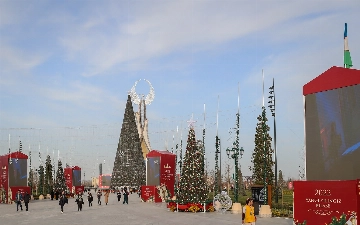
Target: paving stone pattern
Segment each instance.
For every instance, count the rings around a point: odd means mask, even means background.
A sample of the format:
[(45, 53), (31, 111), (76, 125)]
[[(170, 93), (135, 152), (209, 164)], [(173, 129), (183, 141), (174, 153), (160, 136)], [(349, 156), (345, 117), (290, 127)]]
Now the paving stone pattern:
[[(64, 206), (64, 212), (62, 215), (57, 201), (45, 200), (37, 200), (29, 203), (29, 211), (26, 212), (23, 203), (23, 211), (16, 211), (16, 204), (10, 205), (0, 204), (0, 225), (11, 225), (15, 224), (20, 225), (24, 224), (35, 225), (94, 225), (116, 225), (120, 224), (129, 225), (181, 225), (185, 224), (208, 225), (214, 224), (231, 225), (241, 225), (241, 216), (236, 214), (227, 213), (223, 214), (215, 212), (210, 213), (170, 212), (166, 207), (165, 203), (142, 203), (136, 194), (129, 195), (129, 204), (122, 204), (122, 201), (118, 202), (115, 194), (110, 194), (108, 206), (104, 204), (104, 199), (102, 196), (102, 205), (97, 204), (96, 197), (92, 207), (88, 207), (88, 202), (86, 201), (81, 212), (77, 212), (77, 206), (74, 199), (70, 198), (69, 203)], [(276, 218), (259, 218), (256, 225), (293, 225), (292, 219)]]

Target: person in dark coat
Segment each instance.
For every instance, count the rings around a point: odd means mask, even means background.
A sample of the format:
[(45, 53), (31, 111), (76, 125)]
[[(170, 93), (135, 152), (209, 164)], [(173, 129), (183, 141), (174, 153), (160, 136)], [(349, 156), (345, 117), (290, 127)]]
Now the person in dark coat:
[(83, 199), (82, 194), (80, 191), (79, 194), (78, 193), (76, 201), (78, 206), (78, 211), (82, 211), (82, 206), (84, 203)]
[(22, 212), (22, 209), (23, 211), (22, 206), (21, 202), (23, 201), (23, 197), (20, 191), (19, 189), (18, 192), (16, 194), (15, 199), (17, 207), (17, 212), (18, 210), (19, 204)]
[(55, 195), (53, 188), (50, 193), (51, 199), (52, 201), (54, 199), (54, 195)]
[(97, 195), (98, 201), (98, 205), (101, 205), (101, 197), (102, 195), (101, 190), (98, 190)]
[(27, 191), (24, 196), (24, 201), (26, 209), (27, 212), (28, 210), (28, 204), (30, 200), (31, 197)]
[(120, 203), (121, 197), (121, 193), (119, 189), (117, 192), (118, 203), (119, 201)]
[(59, 198), (59, 204), (61, 207), (61, 213), (63, 213), (63, 208), (66, 202), (67, 204), (68, 202), (68, 200), (65, 195), (64, 191), (63, 190)]
[(58, 200), (59, 198), (60, 193), (58, 189), (56, 189), (55, 194), (55, 199)]
[(88, 197), (89, 207), (92, 206), (93, 197), (91, 193), (89, 191)]
[(124, 192), (123, 195), (124, 197), (123, 204), (127, 203), (128, 205), (128, 201), (129, 191), (128, 193), (127, 188), (124, 188)]

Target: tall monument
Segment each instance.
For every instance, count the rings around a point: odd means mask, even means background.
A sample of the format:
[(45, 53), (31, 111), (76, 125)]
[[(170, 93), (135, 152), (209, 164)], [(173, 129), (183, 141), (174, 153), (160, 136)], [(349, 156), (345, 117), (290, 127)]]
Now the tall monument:
[(153, 100), (155, 96), (154, 88), (152, 86), (150, 82), (150, 81), (144, 79), (148, 84), (150, 88), (149, 94), (145, 96), (145, 95), (142, 94), (138, 95), (135, 90), (137, 83), (142, 80), (141, 79), (137, 81), (136, 81), (130, 92), (131, 98), (133, 103), (139, 105), (139, 111), (134, 113), (136, 114), (135, 115), (137, 126), (139, 136), (144, 160), (146, 160), (146, 155), (152, 150), (151, 148), (149, 139), (148, 134), (148, 120), (146, 116), (146, 105), (150, 105)]

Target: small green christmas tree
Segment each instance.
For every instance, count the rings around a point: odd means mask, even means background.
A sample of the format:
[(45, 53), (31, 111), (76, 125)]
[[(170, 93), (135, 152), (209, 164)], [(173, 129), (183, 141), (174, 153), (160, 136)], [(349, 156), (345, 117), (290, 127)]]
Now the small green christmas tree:
[(30, 188), (30, 192), (31, 196), (33, 194), (34, 182), (34, 172), (32, 168), (30, 168), (28, 181), (28, 185)]
[(40, 165), (38, 171), (39, 176), (38, 185), (38, 192), (40, 195), (44, 195), (45, 194), (44, 191), (44, 169), (43, 165)]
[(206, 201), (207, 197), (207, 193), (206, 186), (203, 175), (202, 170), (203, 172), (202, 163), (203, 157), (201, 152), (198, 148), (197, 142), (195, 138), (195, 130), (191, 127), (189, 131), (186, 150), (183, 164), (182, 168), (180, 181), (179, 186), (179, 193), (178, 200), (180, 204), (193, 203), (202, 203)]

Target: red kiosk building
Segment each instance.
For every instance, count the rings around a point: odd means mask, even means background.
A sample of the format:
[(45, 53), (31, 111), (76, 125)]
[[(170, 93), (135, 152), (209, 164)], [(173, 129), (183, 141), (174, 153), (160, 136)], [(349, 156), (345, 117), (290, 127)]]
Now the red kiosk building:
[(18, 190), (22, 192), (26, 192), (30, 193), (30, 187), (27, 186), (27, 162), (28, 156), (20, 151), (16, 151), (18, 152), (14, 152), (1, 156), (0, 157), (0, 203), (11, 203), (14, 198), (15, 200), (15, 195)]
[(305, 219), (308, 225), (314, 225), (329, 224), (334, 216), (339, 219), (344, 214), (347, 220), (354, 224), (360, 214), (360, 168), (359, 164), (360, 152), (360, 70), (351, 69), (339, 67), (332, 67), (303, 86), (305, 120), (306, 152), (306, 181), (294, 181), (294, 220), (302, 223)]
[(81, 168), (77, 166), (72, 166), (74, 167), (68, 167), (64, 168), (64, 174), (66, 185), (71, 193), (77, 194), (84, 191), (84, 186), (81, 185)]
[(167, 151), (152, 150), (147, 154), (146, 171), (146, 186), (141, 186), (141, 196), (144, 201), (148, 201), (151, 197), (156, 202), (161, 202), (165, 200), (174, 196), (175, 175), (176, 167), (176, 155)]

